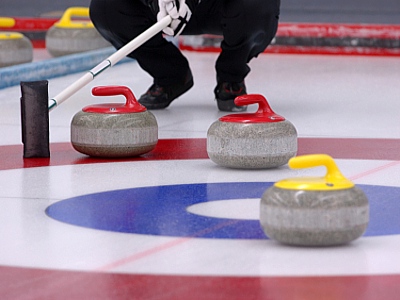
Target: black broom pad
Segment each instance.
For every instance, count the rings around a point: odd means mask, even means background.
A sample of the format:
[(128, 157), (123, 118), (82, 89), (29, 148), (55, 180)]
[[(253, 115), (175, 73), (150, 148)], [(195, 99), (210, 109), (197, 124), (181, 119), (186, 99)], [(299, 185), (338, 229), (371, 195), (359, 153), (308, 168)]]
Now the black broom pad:
[(49, 142), (49, 122), (48, 99), (48, 81), (44, 80), (43, 81), (21, 82), (21, 90), (22, 94), (21, 101), (21, 114), (22, 136), (22, 141), (24, 145), (24, 152), (23, 156), (26, 158), (45, 157), (50, 157)]

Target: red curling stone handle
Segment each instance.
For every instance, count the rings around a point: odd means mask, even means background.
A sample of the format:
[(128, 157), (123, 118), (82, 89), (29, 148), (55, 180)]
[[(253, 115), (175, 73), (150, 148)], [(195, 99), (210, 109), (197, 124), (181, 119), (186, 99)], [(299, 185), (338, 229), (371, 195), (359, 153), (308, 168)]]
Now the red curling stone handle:
[(124, 86), (99, 86), (92, 89), (92, 94), (95, 96), (115, 96), (122, 95), (126, 98), (126, 103), (122, 104), (123, 103), (105, 104), (100, 104), (89, 106), (84, 108), (83, 111), (87, 112), (100, 113), (128, 113), (143, 112), (147, 109), (137, 101), (133, 93), (128, 87)]
[(239, 106), (243, 106), (247, 105), (258, 104), (259, 108), (258, 107), (257, 113), (270, 115), (271, 114), (275, 114), (275, 113), (271, 108), (269, 104), (264, 96), (259, 94), (249, 94), (247, 95), (242, 95), (235, 98), (235, 104)]
[(268, 102), (265, 97), (259, 94), (250, 94), (246, 95), (237, 96), (234, 101), (237, 106), (242, 106), (247, 105), (258, 104), (258, 109), (255, 113), (235, 114), (223, 116), (219, 120), (223, 122), (249, 123), (265, 123), (278, 122), (285, 121), (285, 118), (275, 113), (271, 108)]
[(124, 86), (97, 86), (99, 87), (94, 87), (92, 90), (92, 94), (95, 96), (112, 96), (123, 95), (126, 99), (126, 106), (134, 108), (135, 107), (139, 107), (141, 106), (137, 101), (134, 95), (130, 89), (128, 87)]

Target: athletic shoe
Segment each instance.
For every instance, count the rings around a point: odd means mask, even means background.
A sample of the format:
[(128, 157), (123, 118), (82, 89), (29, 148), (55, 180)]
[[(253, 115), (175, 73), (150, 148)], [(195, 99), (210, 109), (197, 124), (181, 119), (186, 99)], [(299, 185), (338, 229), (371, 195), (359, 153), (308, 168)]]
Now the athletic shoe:
[(235, 106), (234, 99), (238, 96), (246, 94), (246, 87), (244, 81), (238, 83), (228, 82), (219, 82), (216, 87), (214, 91), (219, 111), (234, 112), (239, 112), (247, 110), (247, 106)]
[(193, 78), (191, 72), (189, 71), (183, 83), (182, 82), (168, 86), (162, 86), (155, 83), (148, 89), (146, 93), (139, 98), (138, 102), (144, 106), (148, 109), (163, 109), (169, 106), (172, 101), (180, 96), (190, 89), (193, 85)]

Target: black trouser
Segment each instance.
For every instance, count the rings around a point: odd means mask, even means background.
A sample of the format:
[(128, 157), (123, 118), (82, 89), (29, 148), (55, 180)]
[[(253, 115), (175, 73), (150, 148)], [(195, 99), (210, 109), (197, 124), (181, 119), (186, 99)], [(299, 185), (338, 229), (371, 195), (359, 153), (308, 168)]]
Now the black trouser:
[[(202, 0), (194, 12), (188, 24), (182, 34), (188, 35), (205, 34), (205, 33), (223, 35), (223, 40), (221, 44), (221, 52), (215, 64), (217, 76), (220, 81), (241, 82), (251, 70), (248, 66), (249, 61), (265, 50), (275, 36), (278, 24), (280, 0)], [(138, 0), (92, 0), (90, 6), (90, 16), (95, 26), (102, 35), (118, 49), (130, 41), (157, 21), (156, 16), (151, 9)], [(166, 86), (183, 80), (189, 68), (189, 63), (177, 47), (164, 39), (161, 33), (159, 33), (128, 56), (136, 59), (141, 67), (154, 78), (154, 82)]]

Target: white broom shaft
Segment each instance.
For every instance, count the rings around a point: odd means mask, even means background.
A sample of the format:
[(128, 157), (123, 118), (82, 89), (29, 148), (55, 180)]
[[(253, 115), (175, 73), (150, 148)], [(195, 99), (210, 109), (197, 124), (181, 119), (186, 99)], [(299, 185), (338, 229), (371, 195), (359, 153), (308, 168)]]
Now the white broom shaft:
[(161, 31), (170, 24), (172, 20), (170, 16), (166, 16), (134, 39), (130, 42), (103, 61), (88, 72), (53, 98), (49, 100), (49, 105), (48, 103), (49, 110), (52, 110), (74, 94), (94, 79), (98, 75), (118, 62), (147, 41), (155, 35)]
[(111, 62), (111, 66), (115, 65), (118, 62), (147, 41), (152, 37), (161, 31), (169, 25), (172, 21), (171, 17), (168, 15), (162, 19), (155, 24), (137, 37), (129, 43), (120, 49), (107, 59)]

